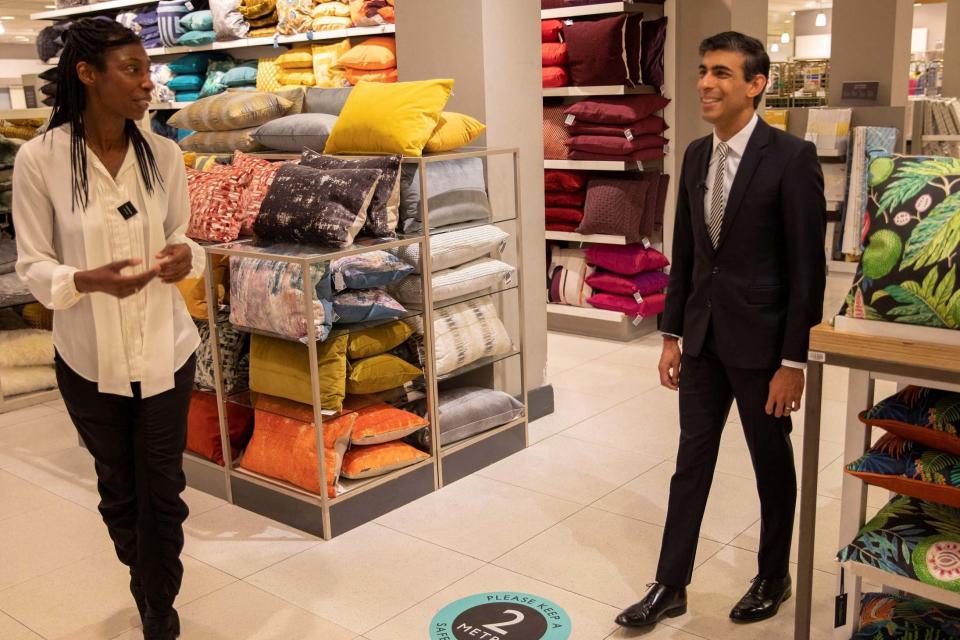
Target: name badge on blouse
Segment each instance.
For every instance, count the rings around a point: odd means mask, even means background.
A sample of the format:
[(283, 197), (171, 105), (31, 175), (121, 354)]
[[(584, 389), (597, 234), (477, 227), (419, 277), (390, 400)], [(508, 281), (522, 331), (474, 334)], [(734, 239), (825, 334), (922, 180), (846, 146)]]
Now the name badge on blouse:
[(128, 220), (137, 214), (138, 212), (137, 208), (129, 201), (118, 207), (118, 211), (125, 220)]

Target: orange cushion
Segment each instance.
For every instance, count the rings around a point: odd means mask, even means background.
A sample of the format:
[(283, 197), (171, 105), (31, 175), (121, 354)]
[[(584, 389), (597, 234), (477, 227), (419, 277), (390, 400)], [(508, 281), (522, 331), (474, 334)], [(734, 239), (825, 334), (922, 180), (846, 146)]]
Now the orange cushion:
[(425, 419), (416, 414), (402, 410), (385, 403), (380, 403), (361, 409), (357, 413), (357, 419), (351, 437), (351, 444), (356, 445), (371, 445), (398, 440), (412, 433), (429, 424)]
[(884, 488), (896, 493), (920, 499), (929, 502), (942, 504), (960, 509), (960, 488), (953, 486), (936, 484), (917, 479), (913, 479), (902, 476), (855, 471), (845, 469), (846, 473), (858, 478), (869, 484)]
[(569, 73), (566, 67), (562, 66), (546, 66), (542, 68), (542, 84), (543, 88), (554, 88), (568, 86), (570, 85), (570, 80)]
[(393, 69), (397, 68), (396, 40), (392, 37), (371, 37), (358, 44), (342, 55), (337, 61), (338, 65), (351, 69), (375, 71)]
[[(187, 443), (186, 449), (222, 466), (224, 462), (216, 395), (194, 390), (192, 394), (188, 417)], [(250, 438), (253, 427), (253, 409), (233, 403), (227, 403), (227, 414), (228, 430), (233, 460), (237, 457)]]
[(858, 417), (864, 424), (881, 428), (890, 433), (926, 446), (930, 448), (935, 449), (956, 455), (960, 455), (960, 438), (953, 434), (946, 431), (935, 430), (925, 425), (916, 425), (896, 420), (887, 419), (869, 418), (867, 412), (862, 412)]
[(346, 71), (346, 79), (352, 85), (356, 85), (362, 80), (371, 82), (390, 83), (394, 83), (398, 81), (398, 72), (396, 68), (373, 71), (368, 71), (349, 68)]
[(390, 442), (368, 446), (354, 446), (345, 455), (342, 468), (342, 473), (344, 477), (352, 479), (360, 479), (383, 475), (392, 471), (413, 465), (428, 458), (428, 454), (410, 445), (400, 442)]

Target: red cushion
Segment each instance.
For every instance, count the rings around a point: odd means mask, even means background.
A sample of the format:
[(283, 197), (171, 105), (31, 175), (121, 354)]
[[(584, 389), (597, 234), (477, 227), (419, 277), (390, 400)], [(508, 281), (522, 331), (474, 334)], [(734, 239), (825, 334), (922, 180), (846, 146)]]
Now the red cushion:
[(622, 14), (611, 17), (594, 20), (581, 20), (565, 25), (563, 34), (568, 47), (568, 64), (572, 81), (575, 86), (616, 85), (627, 85), (629, 81), (624, 49), (626, 15)]
[(637, 293), (642, 296), (646, 296), (662, 292), (667, 286), (669, 277), (661, 271), (650, 271), (628, 276), (601, 270), (597, 270), (591, 275), (587, 277), (587, 283), (598, 292), (605, 292), (619, 295), (632, 296)]
[(542, 67), (557, 66), (562, 66), (567, 64), (567, 57), (568, 55), (566, 43), (558, 42), (543, 42), (541, 46), (542, 50)]
[(601, 154), (626, 155), (642, 150), (651, 148), (662, 147), (667, 143), (666, 139), (658, 135), (646, 135), (636, 136), (631, 139), (621, 136), (589, 136), (576, 136), (569, 139), (566, 144), (570, 148), (575, 150)]
[(587, 300), (588, 304), (595, 308), (621, 312), (632, 317), (649, 317), (658, 315), (663, 312), (665, 304), (665, 294), (659, 293), (644, 297), (640, 303), (632, 296), (623, 296), (607, 293), (596, 293)]
[(670, 103), (669, 99), (657, 94), (646, 94), (633, 96), (609, 98), (595, 98), (580, 101), (572, 105), (566, 110), (566, 114), (575, 116), (576, 121), (592, 123), (628, 125), (648, 117), (663, 109)]
[(617, 136), (626, 137), (627, 132), (634, 136), (663, 133), (668, 127), (665, 120), (658, 116), (653, 115), (633, 123), (622, 125), (611, 125), (583, 122), (576, 122), (567, 128), (570, 136), (589, 135)]
[(583, 219), (584, 213), (582, 209), (567, 207), (547, 207), (545, 210), (545, 218), (547, 222), (579, 223)]
[(631, 245), (592, 245), (587, 248), (586, 253), (588, 263), (619, 274), (632, 275), (643, 272), (661, 269), (669, 265), (667, 258), (661, 253), (654, 249), (645, 249), (642, 245), (633, 244)]
[(544, 159), (566, 159), (568, 155), (568, 150), (566, 143), (569, 137), (564, 123), (564, 107), (560, 105), (546, 105), (544, 109), (544, 122), (543, 126), (544, 146)]
[[(224, 462), (216, 395), (194, 390), (192, 394), (188, 417), (187, 443), (186, 448), (190, 451), (197, 454), (222, 466)], [(253, 409), (233, 403), (227, 403), (227, 418), (232, 457), (236, 459), (249, 440), (253, 429)]]
[(626, 21), (624, 33), (624, 55), (629, 79), (632, 84), (637, 85), (642, 83), (641, 63), (642, 47), (642, 33), (643, 13), (637, 13), (628, 16)]
[(945, 505), (960, 509), (960, 491), (957, 487), (948, 485), (941, 485), (910, 478), (885, 474), (855, 471), (846, 468), (844, 472), (860, 479), (868, 484), (884, 488), (899, 494), (917, 498), (926, 501)]
[(576, 231), (578, 225), (575, 223), (546, 222), (545, 229), (548, 231), (571, 232), (572, 233)]
[(642, 80), (644, 84), (660, 88), (664, 83), (664, 52), (667, 29), (667, 17), (654, 20), (644, 20), (641, 26), (642, 33), (641, 38), (642, 43), (641, 66)]
[(250, 178), (246, 172), (225, 168), (207, 172), (202, 172), (186, 167), (190, 210), (190, 216), (186, 235), (192, 239), (199, 240), (224, 242), (237, 240), (243, 222), (240, 209), (240, 198), (244, 186), (243, 181)]
[(556, 169), (549, 169), (544, 172), (545, 191), (566, 191), (571, 192), (584, 190), (586, 184), (586, 180), (585, 176), (582, 172)]
[(647, 202), (647, 193), (650, 187), (650, 180), (631, 178), (600, 178), (589, 181), (583, 219), (577, 231), (582, 234), (600, 234), (623, 235), (630, 244), (642, 241), (641, 226)]
[(547, 191), (545, 194), (545, 204), (549, 207), (574, 207), (579, 208), (584, 206), (586, 196), (586, 192)]
[(552, 19), (550, 20), (541, 20), (541, 34), (542, 42), (560, 42), (564, 26), (561, 20)]
[(593, 153), (579, 150), (570, 150), (567, 159), (583, 161), (626, 161), (637, 162), (652, 161), (660, 159), (664, 157), (665, 153), (662, 147), (656, 147), (641, 150), (624, 155), (606, 154)]
[(552, 88), (570, 86), (570, 78), (567, 68), (562, 66), (544, 66), (542, 69), (542, 84), (543, 88)]

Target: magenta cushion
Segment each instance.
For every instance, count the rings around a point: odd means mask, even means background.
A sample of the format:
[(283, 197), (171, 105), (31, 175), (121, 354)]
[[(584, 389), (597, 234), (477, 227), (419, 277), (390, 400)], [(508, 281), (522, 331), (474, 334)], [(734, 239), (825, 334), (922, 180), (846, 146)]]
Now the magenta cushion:
[(624, 136), (586, 135), (579, 135), (568, 139), (566, 145), (574, 150), (601, 154), (628, 155), (643, 150), (652, 148), (663, 147), (668, 141), (660, 135), (641, 135), (628, 139)]
[(599, 292), (605, 292), (619, 295), (632, 296), (637, 293), (642, 296), (646, 296), (661, 292), (667, 287), (669, 276), (661, 271), (644, 272), (630, 276), (625, 276), (610, 272), (599, 270), (587, 278), (587, 282), (591, 287)]
[(574, 115), (577, 121), (591, 123), (628, 125), (648, 117), (663, 109), (670, 103), (669, 99), (657, 94), (645, 94), (633, 96), (606, 98), (595, 98), (580, 101), (568, 107), (565, 113), (569, 115)]
[(573, 86), (618, 85), (623, 86), (629, 83), (624, 47), (625, 37), (626, 15), (622, 14), (611, 17), (594, 20), (579, 20), (564, 26), (563, 34), (567, 47), (567, 59)]
[(632, 245), (591, 245), (586, 252), (588, 263), (622, 275), (632, 275), (643, 272), (661, 269), (669, 265), (669, 260), (661, 253), (654, 249), (646, 249), (641, 245), (636, 244)]
[(662, 313), (665, 305), (665, 294), (658, 293), (643, 297), (642, 302), (638, 302), (634, 297), (605, 293), (596, 293), (588, 299), (587, 303), (595, 308), (621, 312), (630, 316), (651, 317)]

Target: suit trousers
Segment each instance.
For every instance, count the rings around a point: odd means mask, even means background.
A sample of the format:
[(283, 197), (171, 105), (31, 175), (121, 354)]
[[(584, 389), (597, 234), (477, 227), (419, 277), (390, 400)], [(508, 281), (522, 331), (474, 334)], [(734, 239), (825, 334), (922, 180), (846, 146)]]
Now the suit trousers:
[(792, 422), (789, 417), (778, 418), (765, 412), (770, 382), (776, 370), (726, 367), (717, 355), (714, 336), (710, 329), (704, 348), (698, 358), (682, 354), (679, 393), (680, 417), (680, 438), (676, 469), (671, 481), (668, 509), (657, 575), (657, 582), (675, 588), (685, 587), (691, 582), (701, 525), (716, 466), (722, 432), (735, 398), (755, 473), (761, 506), (761, 528), (758, 575), (763, 578), (782, 578), (788, 574), (797, 491), (797, 483), (791, 439)]
[(99, 510), (114, 544), (118, 559), (130, 568), (132, 582), (140, 585), (151, 611), (158, 616), (169, 612), (180, 589), (183, 573), (180, 555), (184, 542), (183, 525), (189, 510), (180, 495), (186, 486), (183, 464), (188, 413), (196, 363), (193, 355), (175, 374), (175, 387), (156, 396), (141, 398), (140, 383), (133, 383), (133, 397), (100, 393), (97, 385), (74, 372), (58, 355), (56, 359), (56, 370), (59, 387), (69, 414), (84, 444), (94, 458), (100, 498)]

